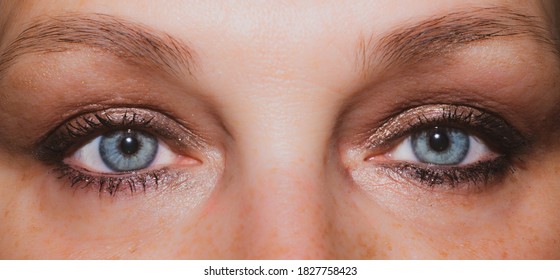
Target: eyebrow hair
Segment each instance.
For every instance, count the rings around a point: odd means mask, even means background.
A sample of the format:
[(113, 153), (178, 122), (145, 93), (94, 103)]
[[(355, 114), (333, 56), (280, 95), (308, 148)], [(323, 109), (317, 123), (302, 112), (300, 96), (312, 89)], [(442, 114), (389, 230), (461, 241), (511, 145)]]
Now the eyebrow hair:
[(557, 40), (542, 20), (537, 17), (519, 13), (504, 7), (489, 7), (487, 8), (476, 8), (454, 12), (441, 16), (433, 17), (414, 24), (397, 28), (382, 37), (379, 41), (375, 42), (372, 36), (368, 42), (363, 37), (358, 44), (358, 62), (366, 76), (373, 66), (375, 64), (391, 67), (414, 64), (438, 56), (443, 56), (458, 48), (467, 44), (502, 37), (515, 37), (526, 36), (545, 46), (558, 57), (559, 53)]
[(153, 68), (180, 75), (184, 70), (191, 75), (196, 67), (193, 50), (180, 41), (163, 32), (157, 31), (143, 25), (105, 14), (72, 14), (36, 18), (27, 28), (23, 30), (15, 40), (9, 44), (5, 51), (0, 56), (0, 79), (4, 72), (15, 62), (17, 58), (25, 54), (40, 53), (61, 52), (83, 46), (87, 46), (110, 53), (130, 63)]

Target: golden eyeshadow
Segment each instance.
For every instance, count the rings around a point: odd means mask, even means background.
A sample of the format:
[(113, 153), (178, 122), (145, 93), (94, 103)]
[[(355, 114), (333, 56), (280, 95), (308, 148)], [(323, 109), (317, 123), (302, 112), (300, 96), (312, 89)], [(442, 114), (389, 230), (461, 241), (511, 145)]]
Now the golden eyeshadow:
[(501, 117), (497, 115), (478, 108), (463, 105), (443, 104), (431, 104), (416, 107), (406, 110), (390, 118), (383, 124), (379, 127), (369, 131), (365, 145), (367, 149), (380, 149), (387, 148), (395, 139), (400, 138), (412, 131), (428, 127), (439, 125), (457, 127), (465, 130), (483, 139), (487, 140), (488, 144), (499, 151), (504, 149), (520, 151), (529, 145), (529, 141), (517, 130)]
[(90, 188), (97, 190), (100, 194), (105, 193), (112, 195), (119, 193), (127, 193), (132, 194), (139, 191), (144, 191), (149, 188), (157, 188), (161, 185), (168, 185), (174, 182), (183, 182), (191, 176), (188, 172), (181, 172), (171, 167), (167, 167), (153, 170), (147, 169), (103, 174), (99, 174), (82, 168), (64, 163), (64, 158), (80, 147), (86, 142), (91, 139), (109, 132), (133, 129), (147, 132), (162, 140), (179, 153), (188, 156), (193, 156), (205, 148), (205, 139), (192, 129), (183, 126), (164, 114), (152, 110), (141, 108), (112, 108), (83, 114), (64, 123), (56, 128), (37, 144), (37, 148), (35, 154), (38, 159), (48, 164), (55, 165), (55, 171), (59, 174), (59, 178), (68, 180), (71, 187)]
[[(461, 105), (439, 104), (429, 104), (420, 106), (406, 110), (389, 119), (378, 128), (370, 130), (367, 139), (363, 145), (366, 151), (365, 164), (391, 178), (406, 183), (416, 183), (435, 189), (480, 191), (500, 181), (508, 172), (514, 172), (518, 157), (530, 148), (530, 141), (505, 120), (496, 114), (490, 113), (478, 108)], [(418, 162), (396, 161), (375, 161), (370, 159), (393, 148), (397, 142), (410, 135), (434, 127), (451, 127), (459, 129), (482, 140), (497, 156), (491, 159), (485, 159), (464, 165), (441, 165)]]
[(36, 155), (40, 159), (47, 162), (54, 162), (59, 161), (76, 146), (85, 142), (94, 137), (109, 131), (127, 129), (136, 129), (150, 132), (162, 138), (173, 148), (183, 151), (192, 150), (196, 148), (200, 148), (204, 146), (205, 140), (194, 129), (185, 127), (163, 114), (152, 110), (141, 108), (112, 108), (94, 112), (82, 114), (59, 126), (55, 130), (48, 134), (46, 138), (39, 141)]

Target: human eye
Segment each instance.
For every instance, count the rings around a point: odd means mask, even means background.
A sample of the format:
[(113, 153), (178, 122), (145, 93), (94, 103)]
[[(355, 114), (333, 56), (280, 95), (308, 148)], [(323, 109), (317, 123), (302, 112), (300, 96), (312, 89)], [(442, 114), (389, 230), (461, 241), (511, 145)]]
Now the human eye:
[(86, 189), (93, 188), (99, 192), (113, 195), (125, 191), (131, 193), (142, 191), (152, 187), (156, 188), (180, 176), (178, 170), (187, 167), (195, 167), (201, 164), (197, 151), (204, 145), (200, 137), (194, 132), (161, 113), (149, 109), (133, 108), (112, 108), (80, 115), (59, 126), (40, 143), (39, 158), (55, 164), (61, 178), (67, 178), (73, 187), (80, 187)]
[(486, 158), (491, 158), (496, 157), (495, 153), (491, 151), (483, 141), (463, 129), (453, 127), (439, 126), (432, 126), (415, 132), (409, 136), (387, 155), (394, 160), (409, 162), (421, 163), (429, 165), (451, 166), (456, 165), (460, 166), (472, 164), (482, 161)]
[(388, 170), (392, 178), (434, 187), (452, 190), (474, 188), (480, 190), (502, 178), (508, 171), (514, 170), (513, 166), (517, 155), (524, 151), (528, 141), (514, 128), (503, 119), (497, 115), (469, 106), (441, 104), (443, 105), (426, 105), (407, 110), (397, 116), (390, 119), (378, 129), (374, 133), (368, 140), (369, 149), (376, 151), (365, 160)]
[(164, 142), (157, 137), (141, 130), (125, 129), (117, 129), (103, 134), (95, 138), (81, 147), (65, 160), (68, 164), (81, 167), (86, 170), (108, 174), (115, 174), (127, 172), (132, 172), (150, 169), (179, 163), (184, 164), (196, 164), (199, 162), (195, 159), (182, 157), (173, 152)]

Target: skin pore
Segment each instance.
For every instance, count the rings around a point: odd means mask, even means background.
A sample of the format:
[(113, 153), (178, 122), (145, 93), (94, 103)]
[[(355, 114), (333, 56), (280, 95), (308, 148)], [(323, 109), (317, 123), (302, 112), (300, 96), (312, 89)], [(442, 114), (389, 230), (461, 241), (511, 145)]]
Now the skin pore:
[[(0, 0), (0, 258), (205, 259), (418, 259), (520, 259), (560, 258), (560, 141), (560, 91), (555, 4), (551, 1), (354, 1), (341, 5), (339, 1), (256, 2), (238, 1), (135, 1), (49, 1), (33, 2)], [(114, 173), (96, 158), (97, 137), (116, 131), (142, 131), (158, 139), (158, 155), (148, 168)], [(457, 128), (469, 137), (471, 152), (464, 163), (437, 165), (420, 162), (407, 151), (420, 133), (437, 127)]]

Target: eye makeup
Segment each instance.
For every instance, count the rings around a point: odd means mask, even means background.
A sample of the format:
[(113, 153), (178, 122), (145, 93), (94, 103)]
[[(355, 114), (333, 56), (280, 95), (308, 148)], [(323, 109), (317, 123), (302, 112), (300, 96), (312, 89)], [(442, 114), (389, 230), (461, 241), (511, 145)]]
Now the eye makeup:
[(114, 130), (122, 130), (131, 129), (149, 132), (162, 138), (172, 147), (182, 152), (191, 151), (203, 147), (204, 143), (203, 138), (199, 136), (199, 133), (190, 128), (186, 128), (162, 113), (147, 109), (139, 108), (112, 108), (99, 111), (87, 113), (76, 117), (58, 127), (46, 137), (38, 142), (37, 157), (46, 162), (57, 162), (70, 153), (79, 145), (103, 133)]
[(437, 125), (455, 127), (463, 129), (485, 140), (490, 147), (499, 151), (504, 150), (519, 150), (527, 146), (528, 142), (517, 130), (510, 125), (502, 118), (494, 114), (470, 106), (443, 104), (431, 104), (429, 105), (424, 105), (409, 109), (385, 121), (383, 125), (367, 133), (366, 148), (372, 150), (385, 149), (392, 144), (395, 140), (420, 129), (433, 127)]
[(37, 144), (36, 156), (45, 163), (55, 165), (55, 171), (59, 174), (59, 178), (68, 180), (72, 188), (92, 188), (97, 190), (99, 194), (106, 193), (113, 195), (125, 191), (131, 194), (140, 191), (161, 186), (188, 180), (189, 172), (180, 172), (172, 166), (167, 166), (154, 169), (150, 168), (120, 172), (108, 173), (93, 172), (81, 167), (66, 163), (65, 159), (88, 141), (97, 136), (118, 131), (127, 131), (132, 130), (143, 131), (163, 140), (168, 146), (179, 154), (200, 160), (197, 156), (205, 144), (204, 139), (191, 129), (185, 127), (163, 114), (149, 109), (139, 108), (112, 108), (83, 114), (66, 122), (58, 127)]
[[(439, 104), (430, 104), (409, 109), (389, 119), (380, 127), (369, 132), (364, 145), (367, 155), (364, 160), (389, 177), (397, 181), (403, 181), (429, 187), (433, 189), (463, 190), (482, 190), (487, 186), (499, 181), (506, 173), (515, 171), (514, 164), (522, 153), (528, 149), (530, 142), (505, 120), (497, 115), (477, 108), (461, 105)], [(447, 127), (463, 131), (480, 139), (491, 150), (494, 155), (485, 157), (473, 163), (462, 165), (441, 165), (428, 163), (397, 160), (392, 160), (388, 157), (379, 156), (389, 151), (405, 138), (423, 131), (432, 129), (436, 127)]]

